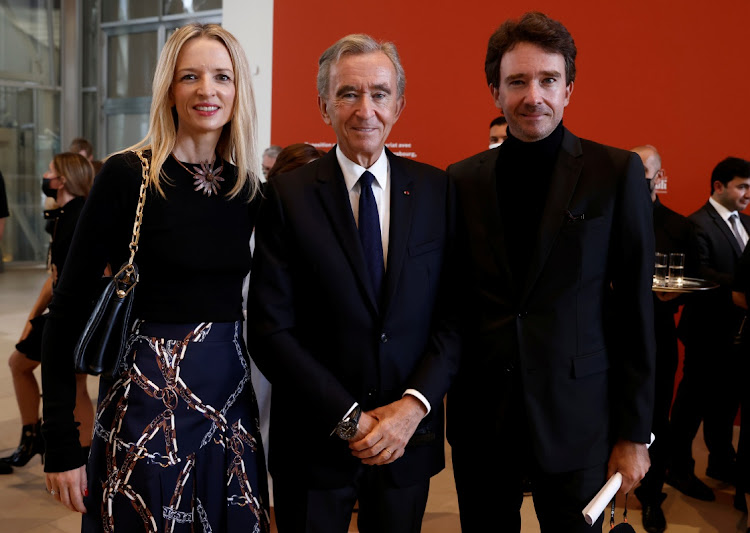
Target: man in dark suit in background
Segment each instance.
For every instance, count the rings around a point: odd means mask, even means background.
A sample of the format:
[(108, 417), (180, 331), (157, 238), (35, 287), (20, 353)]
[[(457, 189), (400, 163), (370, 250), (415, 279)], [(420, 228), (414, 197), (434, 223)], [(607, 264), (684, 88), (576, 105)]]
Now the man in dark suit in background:
[(499, 116), (491, 121), (489, 135), (489, 147), (490, 149), (498, 147), (507, 139), (507, 122), (504, 116)]
[(256, 246), (249, 293), (251, 352), (272, 384), (269, 468), (273, 477), (275, 511), (279, 532), (347, 532), (354, 504), (358, 502), (358, 524), (360, 532), (418, 533), (426, 505), (430, 478), (444, 467), (443, 399), (458, 368), (459, 336), (450, 315), (456, 311), (451, 299), (438, 296), (448, 274), (443, 264), (451, 238), (449, 182), (440, 169), (395, 156), (384, 147), (388, 134), (403, 110), (405, 78), (394, 44), (376, 42), (367, 35), (350, 35), (337, 42), (320, 57), (318, 79), (319, 105), (322, 118), (336, 132), (337, 147), (321, 158), (270, 182), (256, 228)]
[[(674, 292), (654, 292), (654, 311), (656, 340), (655, 391), (652, 433), (657, 437), (649, 450), (651, 466), (635, 493), (642, 505), (642, 518), (644, 529), (650, 533), (658, 533), (666, 530), (666, 519), (661, 506), (666, 496), (662, 491), (668, 464), (669, 442), (669, 415), (673, 397), (675, 376), (678, 363), (678, 341), (675, 317), (685, 298)], [(650, 145), (644, 145), (632, 149), (642, 160), (651, 197), (654, 206), (653, 213), (656, 251), (668, 254), (674, 252), (685, 254), (685, 276), (696, 276), (699, 263), (696, 241), (692, 225), (688, 219), (665, 206), (657, 195), (657, 183), (666, 177), (661, 158), (656, 148)]]
[(711, 195), (707, 203), (688, 218), (695, 224), (700, 260), (699, 277), (718, 283), (719, 288), (691, 296), (683, 311), (678, 329), (685, 351), (683, 374), (672, 409), (670, 428), (670, 466), (666, 482), (685, 494), (706, 501), (715, 500), (712, 490), (695, 475), (692, 444), (702, 419), (704, 438), (709, 452), (707, 476), (734, 484), (736, 474), (735, 453), (732, 442), (734, 421), (739, 405), (738, 361), (732, 345), (743, 315), (742, 310), (733, 304), (731, 293), (736, 265), (747, 242), (750, 229), (750, 217), (741, 213), (750, 203), (750, 162), (730, 156), (720, 162), (713, 170), (711, 178)]
[(529, 474), (541, 531), (591, 532), (580, 512), (611, 474), (622, 474), (622, 492), (629, 491), (647, 472), (653, 396), (654, 336), (652, 285), (654, 246), (652, 211), (641, 161), (636, 154), (580, 139), (562, 126), (563, 113), (574, 87), (576, 47), (565, 26), (541, 13), (527, 13), (518, 20), (507, 20), (490, 38), (485, 65), (487, 81), (494, 100), (508, 121), (508, 139), (500, 146), (453, 165), (447, 169), (457, 188), (457, 242), (466, 246), (457, 256), (467, 262), (461, 276), (465, 281), (467, 332), (459, 374), (448, 396), (448, 437), (451, 447), (463, 533), (485, 531), (488, 523), (502, 524), (502, 531), (519, 531), (523, 475)]

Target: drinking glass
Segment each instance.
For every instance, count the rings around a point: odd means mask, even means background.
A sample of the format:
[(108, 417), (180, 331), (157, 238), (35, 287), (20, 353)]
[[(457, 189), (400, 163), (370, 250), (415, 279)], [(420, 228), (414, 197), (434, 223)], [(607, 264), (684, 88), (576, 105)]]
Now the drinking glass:
[(675, 252), (669, 254), (669, 261), (668, 282), (669, 286), (676, 287), (682, 287), (684, 283), (684, 271), (685, 253), (673, 253)]
[(668, 267), (668, 255), (665, 253), (656, 252), (655, 257), (655, 268), (654, 273), (653, 282), (655, 286), (662, 287), (666, 286), (667, 281)]

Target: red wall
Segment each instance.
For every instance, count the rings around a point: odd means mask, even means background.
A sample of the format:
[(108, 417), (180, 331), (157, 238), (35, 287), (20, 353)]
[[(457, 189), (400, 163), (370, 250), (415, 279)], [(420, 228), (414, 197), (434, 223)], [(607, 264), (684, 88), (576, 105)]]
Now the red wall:
[(317, 108), (315, 82), (318, 58), (322, 51), (346, 33), (365, 32), (380, 40), (392, 40), (398, 46), (407, 75), (406, 108), (388, 141), (410, 145), (418, 160), (442, 167), (486, 148), (489, 121), (497, 115), (484, 80), (483, 65), (488, 36), (505, 19), (536, 8), (565, 23), (578, 45), (578, 75), (571, 101), (565, 113), (565, 124), (580, 136), (624, 148), (649, 143), (659, 148), (669, 180), (664, 203), (687, 215), (704, 203), (708, 195), (710, 173), (715, 164), (729, 154), (750, 159), (750, 45), (748, 34), (750, 3), (746, 0), (717, 0), (710, 3), (637, 0), (613, 3), (588, 0), (499, 3), (482, 0), (451, 2), (419, 0), (382, 0), (378, 2), (327, 2), (277, 1), (274, 6), (274, 49), (272, 143), (283, 145), (295, 142), (336, 142), (332, 130), (321, 121)]

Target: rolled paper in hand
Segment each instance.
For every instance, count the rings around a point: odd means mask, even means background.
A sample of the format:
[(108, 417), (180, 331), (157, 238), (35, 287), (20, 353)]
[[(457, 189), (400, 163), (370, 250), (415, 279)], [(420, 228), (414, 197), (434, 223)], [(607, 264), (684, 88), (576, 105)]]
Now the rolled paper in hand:
[(605, 484), (596, 495), (583, 510), (583, 514), (587, 524), (592, 525), (610, 502), (621, 486), (622, 482), (622, 475), (617, 471)]
[[(617, 471), (605, 484), (596, 495), (583, 510), (582, 512), (587, 524), (593, 525), (604, 510), (608, 506), (612, 499), (620, 488), (622, 484), (622, 475)], [(655, 438), (652, 432), (650, 442), (647, 446), (648, 448), (652, 444)]]

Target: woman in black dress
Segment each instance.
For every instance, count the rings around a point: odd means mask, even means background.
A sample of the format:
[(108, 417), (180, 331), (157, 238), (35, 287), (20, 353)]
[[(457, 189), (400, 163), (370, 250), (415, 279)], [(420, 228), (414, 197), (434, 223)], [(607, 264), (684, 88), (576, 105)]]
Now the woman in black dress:
[[(34, 371), (40, 364), (42, 336), (46, 316), (45, 312), (52, 298), (52, 293), (66, 260), (78, 219), (95, 177), (92, 166), (85, 157), (74, 153), (63, 153), (55, 155), (43, 177), (42, 189), (46, 195), (55, 200), (56, 208), (45, 211), (48, 232), (51, 236), (49, 251), (49, 274), (33, 307), (17, 344), (9, 359), (15, 394), (21, 417), (22, 428), (20, 443), (10, 456), (0, 459), (0, 473), (12, 473), (12, 467), (24, 467), (35, 454), (43, 454), (44, 448), (39, 419), (40, 391)], [(86, 386), (86, 375), (76, 377), (77, 400), (75, 418), (81, 425), (80, 440), (81, 446), (86, 450), (90, 444), (93, 418), (93, 410)]]
[[(255, 136), (255, 111), (248, 63), (236, 38), (217, 25), (190, 24), (175, 31), (164, 46), (155, 72), (149, 132), (141, 143), (109, 158), (95, 180), (68, 263), (53, 300), (43, 342), (44, 434), (47, 450), (47, 488), (61, 503), (84, 514), (82, 531), (236, 531), (265, 532), (269, 530), (265, 466), (246, 349), (241, 332), (243, 279), (250, 267), (249, 241), (254, 221), (259, 170)], [(100, 380), (100, 396), (88, 469), (82, 467), (73, 415), (73, 382), (72, 351), (96, 296), (98, 274), (106, 263), (116, 269), (127, 259), (141, 182), (141, 159), (130, 150), (143, 150), (151, 165), (136, 261), (141, 274), (134, 298), (135, 323), (129, 340), (126, 365), (114, 381)]]

